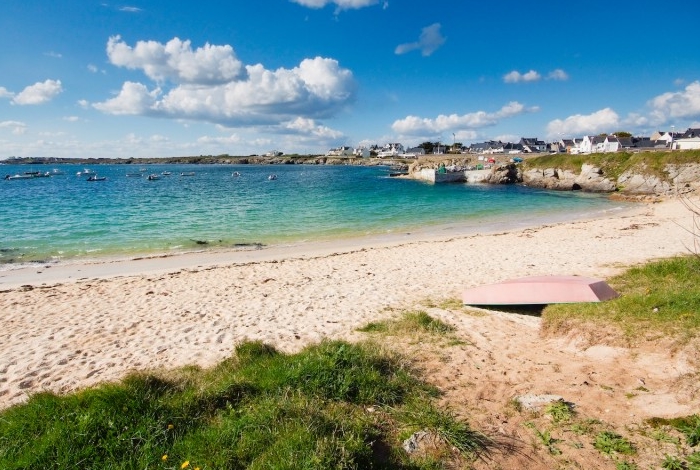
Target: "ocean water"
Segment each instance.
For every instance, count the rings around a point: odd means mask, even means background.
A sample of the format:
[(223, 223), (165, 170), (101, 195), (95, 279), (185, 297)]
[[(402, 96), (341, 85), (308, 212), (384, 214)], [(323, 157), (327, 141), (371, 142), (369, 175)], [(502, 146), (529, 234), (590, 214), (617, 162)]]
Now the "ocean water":
[[(62, 165), (55, 167), (65, 174), (44, 178), (0, 180), (0, 270), (30, 263), (46, 263), (91, 258), (169, 253), (224, 247), (238, 249), (361, 236), (409, 232), (449, 226), (477, 232), (487, 227), (514, 227), (593, 216), (620, 209), (621, 203), (609, 201), (605, 196), (578, 193), (545, 191), (518, 186), (451, 184), (436, 185), (412, 180), (389, 177), (389, 167), (285, 165), (126, 165), (96, 165), (91, 167), (104, 181), (86, 181), (82, 166)], [(0, 177), (31, 171), (52, 171), (48, 166), (0, 165)], [(146, 179), (149, 174), (161, 175), (154, 181)], [(278, 178), (270, 181), (269, 174), (275, 174)], [(181, 176), (186, 172), (194, 172), (193, 176)]]

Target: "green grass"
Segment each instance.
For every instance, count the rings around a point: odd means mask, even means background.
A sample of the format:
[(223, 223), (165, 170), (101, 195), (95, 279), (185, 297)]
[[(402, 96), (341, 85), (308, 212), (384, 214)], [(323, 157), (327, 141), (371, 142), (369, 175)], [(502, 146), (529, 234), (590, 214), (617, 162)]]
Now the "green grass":
[(632, 455), (636, 453), (635, 448), (629, 440), (618, 434), (611, 431), (602, 431), (597, 435), (593, 444), (594, 448), (605, 454), (615, 454), (617, 453), (627, 455)]
[(550, 415), (554, 423), (560, 423), (567, 422), (571, 421), (575, 414), (574, 410), (570, 404), (560, 400), (552, 403), (547, 406), (544, 411), (546, 414)]
[(620, 294), (619, 298), (599, 303), (559, 304), (547, 306), (542, 313), (544, 331), (564, 333), (574, 327), (589, 324), (592, 331), (599, 327), (615, 327), (629, 340), (653, 336), (669, 336), (684, 341), (697, 337), (700, 330), (700, 257), (692, 256), (683, 256), (659, 261), (633, 268), (618, 276), (608, 279), (608, 283)]
[(693, 447), (700, 445), (700, 415), (696, 414), (686, 417), (668, 418), (653, 418), (646, 420), (646, 423), (655, 428), (663, 426), (670, 426), (681, 432), (685, 436), (688, 446)]
[(556, 154), (540, 156), (525, 160), (522, 165), (527, 169), (536, 168), (540, 169), (553, 168), (572, 171), (576, 173), (580, 172), (582, 164), (589, 164), (601, 168), (605, 176), (614, 181), (626, 171), (658, 177), (663, 180), (668, 181), (669, 177), (665, 170), (667, 165), (674, 165), (700, 162), (700, 151), (696, 150), (676, 151), (672, 152), (658, 151), (634, 153), (623, 152), (582, 155)]
[(399, 319), (395, 319), (378, 322), (372, 322), (357, 331), (369, 333), (381, 333), (393, 335), (402, 335), (410, 333), (426, 333), (436, 335), (445, 335), (454, 331), (454, 327), (432, 317), (423, 311), (406, 311)]
[(296, 355), (286, 355), (263, 343), (251, 342), (240, 345), (233, 357), (206, 371), (191, 367), (158, 375), (135, 373), (119, 383), (107, 384), (65, 396), (43, 393), (32, 396), (27, 403), (0, 412), (0, 469), (172, 469), (181, 467), (207, 469), (280, 469), (441, 468), (438, 461), (412, 461), (401, 448), (400, 436), (408, 430), (424, 430), (440, 437), (445, 453), (458, 449), (458, 457), (468, 461), (487, 449), (490, 441), (446, 410), (435, 407), (436, 390), (417, 379), (399, 356), (380, 352), (381, 347), (370, 343), (356, 345), (330, 340), (307, 348)]

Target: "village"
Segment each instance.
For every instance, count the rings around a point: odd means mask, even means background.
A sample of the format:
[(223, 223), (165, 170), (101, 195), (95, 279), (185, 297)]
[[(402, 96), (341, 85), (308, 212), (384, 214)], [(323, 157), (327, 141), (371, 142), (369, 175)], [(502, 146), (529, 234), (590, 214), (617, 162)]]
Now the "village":
[(546, 142), (537, 138), (522, 138), (516, 143), (491, 140), (464, 146), (460, 143), (448, 144), (425, 142), (415, 147), (406, 148), (400, 143), (389, 143), (381, 147), (377, 145), (355, 148), (344, 146), (330, 149), (325, 156), (342, 157), (347, 156), (389, 158), (416, 158), (422, 155), (459, 154), (497, 154), (508, 155), (554, 153), (579, 154), (604, 153), (624, 151), (679, 150), (700, 149), (700, 128), (688, 128), (685, 132), (665, 131), (656, 131), (650, 136), (641, 136), (635, 137), (625, 131), (611, 134), (587, 135), (580, 138), (562, 139), (550, 142)]

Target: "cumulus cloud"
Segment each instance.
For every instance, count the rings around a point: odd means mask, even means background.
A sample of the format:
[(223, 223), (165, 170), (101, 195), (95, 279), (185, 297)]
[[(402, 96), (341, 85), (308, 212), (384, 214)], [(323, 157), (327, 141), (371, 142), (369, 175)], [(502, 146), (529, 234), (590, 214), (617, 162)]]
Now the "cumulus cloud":
[(3, 87), (0, 87), (0, 98), (10, 98), (14, 97), (14, 93), (10, 92), (10, 91)]
[(282, 125), (281, 129), (290, 133), (306, 135), (312, 135), (320, 138), (331, 139), (336, 139), (342, 137), (343, 133), (325, 126), (319, 125), (312, 119), (298, 117), (291, 121)]
[(559, 119), (551, 121), (547, 126), (548, 137), (554, 137), (560, 134), (567, 135), (598, 134), (602, 132), (610, 132), (611, 129), (617, 128), (620, 124), (620, 120), (618, 114), (610, 108), (605, 108), (588, 115), (583, 115), (579, 114), (570, 116), (563, 120)]
[(552, 71), (547, 75), (547, 79), (551, 80), (564, 81), (568, 80), (569, 76), (568, 75), (564, 70), (560, 69), (556, 69)]
[(94, 104), (95, 108), (108, 114), (125, 115), (155, 114), (155, 109), (158, 97), (161, 93), (159, 87), (150, 92), (144, 84), (132, 82), (126, 82), (119, 93), (116, 97), (101, 103)]
[(25, 105), (32, 105), (41, 104), (49, 101), (63, 91), (60, 80), (46, 80), (27, 87), (19, 93), (15, 95), (12, 100), (12, 104)]
[(519, 72), (514, 70), (503, 76), (503, 81), (506, 83), (532, 82), (541, 80), (541, 76), (536, 70), (531, 70), (523, 74)]
[(108, 58), (112, 64), (130, 69), (141, 69), (150, 78), (159, 82), (167, 80), (177, 83), (218, 84), (241, 78), (243, 71), (242, 63), (237, 59), (231, 46), (213, 46), (208, 44), (193, 51), (190, 40), (182, 41), (178, 38), (174, 38), (165, 44), (154, 41), (138, 41), (133, 48), (121, 40), (120, 36), (109, 37), (107, 48)]
[(395, 52), (398, 56), (417, 49), (421, 51), (422, 56), (429, 56), (445, 43), (446, 39), (442, 35), (440, 31), (441, 26), (440, 23), (435, 23), (431, 25), (423, 28), (418, 41), (410, 43), (401, 44), (396, 47)]
[[(536, 70), (531, 70), (525, 73), (521, 73), (516, 70), (514, 70), (503, 76), (503, 81), (506, 83), (534, 82), (539, 81), (544, 77)], [(564, 81), (568, 80), (569, 76), (563, 69), (555, 69), (547, 74), (546, 80)]]
[(451, 131), (467, 129), (476, 129), (496, 125), (500, 120), (511, 117), (530, 112), (536, 112), (540, 109), (536, 107), (526, 108), (523, 104), (514, 101), (507, 104), (497, 111), (489, 113), (484, 111), (479, 111), (462, 115), (453, 114), (449, 115), (440, 115), (434, 119), (428, 118), (422, 118), (415, 116), (408, 116), (403, 119), (395, 121), (392, 125), (392, 129), (396, 132), (407, 135), (419, 135), (427, 133), (439, 133), (447, 131)]
[(25, 123), (18, 121), (0, 121), (0, 129), (10, 129), (13, 135), (21, 135), (25, 133), (27, 127)]
[(290, 0), (293, 2), (306, 7), (319, 9), (324, 7), (329, 4), (332, 4), (336, 5), (338, 9), (344, 10), (351, 9), (358, 9), (373, 5), (379, 2), (377, 0)]
[(664, 93), (652, 99), (649, 104), (652, 108), (652, 115), (659, 121), (663, 122), (670, 118), (695, 118), (700, 117), (700, 81), (696, 81), (686, 86), (682, 91)]
[(300, 117), (329, 117), (354, 98), (355, 82), (351, 71), (341, 68), (336, 60), (320, 57), (302, 60), (298, 66), (290, 69), (267, 70), (260, 64), (244, 66), (236, 59), (230, 46), (209, 46), (192, 51), (189, 41), (172, 40), (164, 45), (152, 41), (139, 43), (133, 48), (125, 44), (117, 36), (109, 39), (108, 53), (113, 64), (129, 68), (143, 70), (147, 76), (163, 86), (166, 78), (175, 85), (169, 90), (157, 86), (151, 89), (141, 83), (127, 81), (114, 98), (92, 105), (98, 109), (109, 114), (142, 115), (200, 120), (229, 125), (249, 125), (276, 124)]

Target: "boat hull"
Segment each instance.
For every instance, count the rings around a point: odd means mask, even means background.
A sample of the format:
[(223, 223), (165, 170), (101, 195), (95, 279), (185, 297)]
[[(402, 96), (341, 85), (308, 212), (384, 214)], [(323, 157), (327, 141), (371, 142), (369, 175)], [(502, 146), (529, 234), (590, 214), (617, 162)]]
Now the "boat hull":
[(463, 294), (463, 304), (468, 305), (539, 305), (559, 303), (599, 302), (616, 298), (620, 295), (604, 281), (599, 279), (575, 276), (535, 276), (509, 280), (498, 283), (466, 289)]

